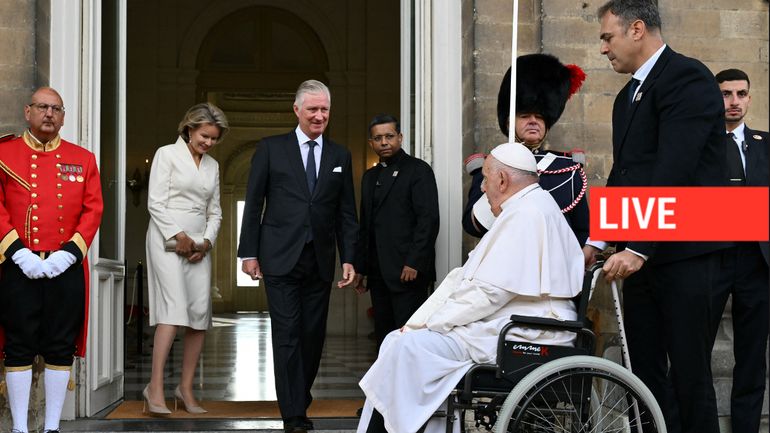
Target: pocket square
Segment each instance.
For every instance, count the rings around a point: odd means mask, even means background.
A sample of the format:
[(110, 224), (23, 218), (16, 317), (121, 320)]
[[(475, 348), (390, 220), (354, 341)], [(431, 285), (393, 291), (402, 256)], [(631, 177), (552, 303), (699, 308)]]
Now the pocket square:
[(342, 167), (340, 166), (336, 166), (338, 167), (334, 167), (333, 172), (337, 172), (341, 173), (342, 171)]

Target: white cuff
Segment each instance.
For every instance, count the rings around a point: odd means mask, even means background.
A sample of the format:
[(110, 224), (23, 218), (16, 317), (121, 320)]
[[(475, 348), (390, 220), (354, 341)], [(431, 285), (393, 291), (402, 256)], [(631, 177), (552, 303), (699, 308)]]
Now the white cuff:
[(589, 237), (584, 244), (592, 246), (602, 251), (605, 250), (608, 244), (607, 242), (595, 240), (591, 240)]
[(649, 256), (643, 254), (633, 250), (629, 248), (624, 249), (640, 257), (646, 262), (649, 258)]

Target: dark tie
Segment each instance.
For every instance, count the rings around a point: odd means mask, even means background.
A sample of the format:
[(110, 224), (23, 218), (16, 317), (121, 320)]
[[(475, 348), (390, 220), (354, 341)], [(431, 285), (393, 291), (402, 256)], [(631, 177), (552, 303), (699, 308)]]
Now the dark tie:
[(306, 170), (306, 175), (308, 187), (311, 194), (313, 193), (317, 178), (316, 169), (316, 165), (314, 151), (314, 147), (318, 144), (312, 140), (307, 142), (309, 148), (307, 157)]
[(639, 86), (640, 82), (640, 80), (633, 78), (632, 78), (630, 83), (629, 90), (628, 101), (629, 99), (629, 104), (633, 104), (634, 93), (635, 95), (636, 90)]
[[(307, 157), (306, 170), (306, 177), (309, 190), (312, 197), (317, 178), (315, 158), (314, 152), (314, 148), (318, 143), (312, 140), (307, 142), (309, 148)], [(310, 243), (313, 239), (312, 226), (309, 222), (308, 228), (306, 234), (306, 243)]]
[(734, 138), (734, 134), (731, 132), (727, 134), (725, 142), (727, 147), (726, 152), (728, 175), (730, 181), (730, 185), (745, 185), (745, 177), (743, 165), (739, 149)]

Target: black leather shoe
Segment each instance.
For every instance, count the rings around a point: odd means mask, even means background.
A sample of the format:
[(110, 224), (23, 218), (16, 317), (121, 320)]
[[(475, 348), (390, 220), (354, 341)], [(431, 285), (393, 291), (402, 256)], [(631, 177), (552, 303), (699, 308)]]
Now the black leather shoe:
[(314, 430), (314, 426), (311, 420), (305, 416), (303, 419), (301, 426), (305, 429), (308, 430)]
[(284, 419), (284, 433), (307, 433), (307, 429), (304, 424), (306, 418), (301, 416), (297, 416)]

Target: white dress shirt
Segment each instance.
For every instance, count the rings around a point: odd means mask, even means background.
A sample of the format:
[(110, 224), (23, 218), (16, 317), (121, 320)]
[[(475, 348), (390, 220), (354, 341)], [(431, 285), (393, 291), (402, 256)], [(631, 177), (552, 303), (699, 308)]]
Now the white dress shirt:
[(297, 125), (295, 131), (299, 145), (303, 163), (303, 167), (307, 168), (307, 162), (309, 147), (307, 142), (312, 140), (318, 144), (314, 148), (316, 175), (318, 177), (323, 144), (323, 137), (322, 135), (313, 140), (314, 139), (309, 138)]
[(728, 133), (732, 132), (734, 136), (733, 139), (738, 147), (742, 162), (745, 175), (746, 165), (746, 156), (743, 150), (743, 145), (745, 142), (745, 123), (742, 123), (732, 131), (727, 131)]

